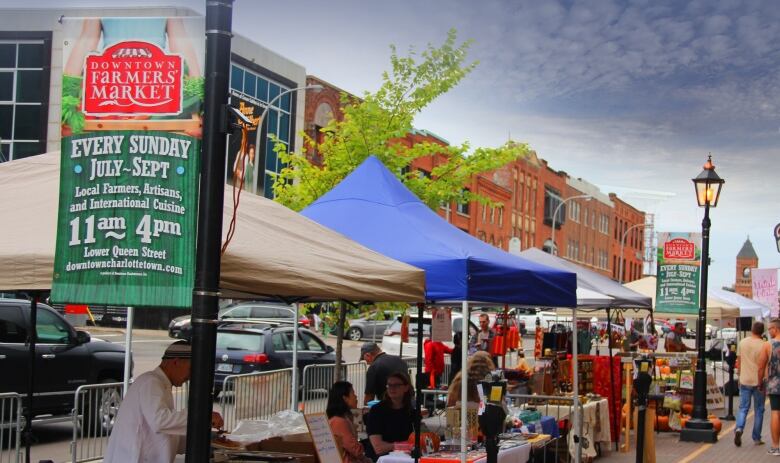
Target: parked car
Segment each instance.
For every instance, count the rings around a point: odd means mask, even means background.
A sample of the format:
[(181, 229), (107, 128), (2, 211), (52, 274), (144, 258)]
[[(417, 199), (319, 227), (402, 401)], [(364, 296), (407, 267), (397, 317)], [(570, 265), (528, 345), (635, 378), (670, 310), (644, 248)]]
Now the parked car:
[[(293, 367), (292, 356), (293, 339), (294, 335), (292, 326), (275, 326), (259, 323), (232, 323), (222, 325), (217, 329), (215, 375), (215, 395), (222, 391), (225, 379), (227, 376), (263, 371), (279, 370)], [(335, 351), (313, 332), (304, 328), (298, 328), (298, 366), (300, 373), (307, 365), (328, 364), (335, 364)]]
[[(91, 384), (121, 382), (123, 378), (125, 350), (121, 345), (91, 337), (86, 331), (78, 331), (50, 306), (39, 303), (37, 307), (37, 333), (33, 414), (40, 418), (70, 415), (73, 408), (76, 389), (80, 386)], [(30, 327), (31, 305), (29, 301), (16, 299), (0, 299), (0, 369), (4, 374), (0, 375), (0, 393), (12, 392), (26, 394), (29, 369), (29, 348), (27, 337)], [(84, 410), (85, 421), (102, 420), (102, 424), (109, 426), (113, 416), (103, 416), (98, 412), (104, 408), (102, 403), (97, 403), (89, 410)]]
[(396, 312), (386, 312), (382, 313), (377, 313), (354, 319), (349, 321), (349, 327), (346, 334), (346, 338), (353, 341), (358, 341), (362, 339), (379, 340), (381, 339), (385, 331), (394, 321), (399, 314)]
[(733, 340), (737, 340), (737, 332), (736, 328), (732, 328), (726, 327), (728, 328), (723, 328), (717, 331), (716, 339), (721, 339), (726, 341)]
[[(401, 355), (401, 327), (402, 323), (401, 316), (398, 316), (384, 333), (381, 345), (383, 351), (390, 354), (397, 355)], [(417, 349), (417, 332), (418, 315), (410, 315), (409, 328), (409, 341), (403, 343), (403, 357), (416, 355)], [(461, 331), (463, 314), (452, 311), (452, 324), (453, 334)], [(432, 317), (430, 313), (425, 313), (423, 319), (423, 339), (430, 338), (431, 322)], [(469, 337), (477, 333), (477, 327), (474, 323), (469, 323)], [(445, 344), (451, 347), (454, 345), (450, 342)]]
[[(291, 324), (294, 317), (294, 308), (289, 305), (277, 304), (265, 302), (238, 302), (218, 311), (218, 318), (220, 322), (239, 321), (255, 321), (260, 322), (265, 321), (278, 323), (287, 323)], [(168, 331), (170, 337), (190, 340), (191, 334), (191, 315), (184, 315), (172, 319), (169, 325)], [(299, 321), (299, 325), (308, 327), (310, 323), (308, 318), (304, 316), (300, 316)]]

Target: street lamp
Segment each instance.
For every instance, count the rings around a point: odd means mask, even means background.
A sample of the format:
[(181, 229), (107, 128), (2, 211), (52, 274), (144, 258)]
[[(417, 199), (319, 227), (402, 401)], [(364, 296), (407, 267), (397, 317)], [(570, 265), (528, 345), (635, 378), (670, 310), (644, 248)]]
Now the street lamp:
[(556, 255), (557, 253), (557, 247), (555, 243), (555, 229), (557, 215), (561, 207), (567, 202), (576, 199), (585, 199), (587, 202), (593, 198), (591, 195), (584, 194), (570, 197), (563, 200), (560, 203), (556, 208), (553, 214), (552, 221), (552, 225), (551, 242), (552, 240), (551, 254)]
[(643, 227), (647, 226), (652, 227), (652, 224), (639, 223), (633, 225), (626, 230), (623, 234), (621, 240), (620, 254), (618, 274), (619, 275), (618, 280), (621, 285), (623, 282), (623, 274), (624, 252), (624, 246), (627, 235), (632, 229), (639, 227)]
[(699, 310), (696, 335), (697, 361), (694, 382), (694, 405), (692, 417), (681, 432), (680, 440), (688, 442), (706, 442), (713, 443), (717, 441), (717, 435), (711, 422), (707, 419), (706, 396), (706, 390), (707, 380), (705, 366), (705, 325), (707, 306), (707, 295), (709, 256), (709, 236), (711, 224), (709, 216), (709, 207), (716, 207), (718, 202), (721, 188), (725, 181), (715, 173), (715, 169), (710, 156), (703, 167), (703, 171), (693, 180), (695, 187), (697, 201), (699, 206), (704, 208), (704, 217), (702, 223), (702, 251)]

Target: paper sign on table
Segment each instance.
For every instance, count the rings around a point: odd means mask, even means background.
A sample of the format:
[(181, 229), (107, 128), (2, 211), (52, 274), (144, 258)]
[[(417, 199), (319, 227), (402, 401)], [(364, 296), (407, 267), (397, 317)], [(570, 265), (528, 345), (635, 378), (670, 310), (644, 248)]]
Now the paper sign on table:
[(320, 463), (343, 463), (328, 421), (326, 414), (322, 413), (316, 414), (306, 414), (304, 417), (317, 453), (319, 458)]

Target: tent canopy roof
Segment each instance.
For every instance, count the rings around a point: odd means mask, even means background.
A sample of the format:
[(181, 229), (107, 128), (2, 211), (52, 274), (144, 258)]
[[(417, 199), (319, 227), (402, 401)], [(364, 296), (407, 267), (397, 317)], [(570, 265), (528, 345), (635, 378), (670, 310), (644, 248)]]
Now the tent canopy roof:
[(740, 312), (740, 316), (747, 317), (766, 318), (770, 316), (770, 308), (765, 305), (734, 292), (716, 288), (708, 291), (710, 296), (727, 303), (738, 307)]
[(584, 288), (610, 297), (612, 301), (601, 307), (630, 308), (644, 308), (651, 309), (653, 305), (651, 298), (630, 289), (605, 276), (577, 264), (545, 252), (536, 248), (531, 248), (521, 252), (520, 256), (532, 261), (552, 267), (575, 272), (577, 276), (577, 282), (578, 288)]
[[(713, 319), (734, 318), (740, 316), (738, 307), (714, 297), (709, 293), (707, 300), (707, 319)], [(656, 283), (656, 276), (647, 276), (647, 277), (627, 283), (624, 286), (652, 298), (653, 304), (655, 308)], [(698, 318), (698, 312), (689, 314), (672, 312), (660, 312), (655, 309), (654, 314), (656, 317), (681, 318)]]
[[(313, 300), (387, 301), (412, 302), (424, 300), (424, 272), (407, 264), (393, 260), (364, 247), (266, 198), (244, 193), (241, 198), (235, 234), (222, 260), (220, 286), (223, 297), (246, 298), (282, 298)], [(56, 231), (60, 160), (59, 151), (1, 164), (0, 167), (0, 210), (0, 216), (8, 218), (6, 226), (0, 228), (0, 290), (47, 290), (51, 288)], [(232, 187), (226, 186), (223, 222), (223, 240), (232, 214)]]
[(576, 279), (573, 273), (548, 267), (517, 257), (483, 242), (455, 227), (439, 216), (413, 194), (375, 156), (369, 156), (362, 164), (330, 191), (302, 211), (304, 215), (345, 235), (381, 253), (426, 270), (426, 300), (431, 301), (478, 301), (484, 303), (502, 303), (531, 306), (570, 307), (576, 305)]

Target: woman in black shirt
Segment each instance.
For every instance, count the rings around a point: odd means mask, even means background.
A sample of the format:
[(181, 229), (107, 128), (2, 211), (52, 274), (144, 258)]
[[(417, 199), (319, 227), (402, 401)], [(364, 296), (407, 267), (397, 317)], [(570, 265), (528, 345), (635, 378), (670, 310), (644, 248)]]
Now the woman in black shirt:
[(372, 446), (377, 456), (386, 454), (394, 450), (396, 442), (406, 442), (413, 431), (413, 421), (412, 390), (409, 377), (405, 372), (389, 374), (386, 384), (387, 388), (384, 399), (370, 409), (367, 426), (367, 432)]

